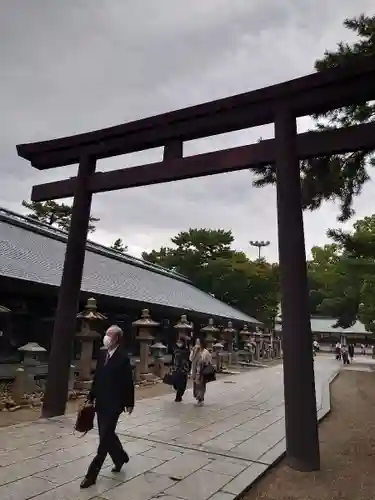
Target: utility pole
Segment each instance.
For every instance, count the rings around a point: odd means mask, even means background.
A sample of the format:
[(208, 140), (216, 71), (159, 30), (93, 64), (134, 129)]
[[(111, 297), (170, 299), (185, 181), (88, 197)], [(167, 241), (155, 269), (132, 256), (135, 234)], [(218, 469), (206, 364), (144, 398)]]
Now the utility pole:
[(258, 260), (261, 260), (261, 250), (262, 248), (270, 245), (270, 241), (250, 241), (249, 244), (254, 247), (258, 248)]

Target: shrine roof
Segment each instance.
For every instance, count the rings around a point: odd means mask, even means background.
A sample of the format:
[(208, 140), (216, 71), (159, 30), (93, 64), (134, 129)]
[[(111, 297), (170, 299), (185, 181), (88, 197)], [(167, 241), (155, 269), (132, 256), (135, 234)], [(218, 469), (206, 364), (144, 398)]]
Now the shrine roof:
[[(371, 332), (366, 331), (364, 324), (358, 320), (351, 326), (347, 328), (335, 327), (337, 319), (331, 317), (317, 316), (311, 316), (310, 320), (312, 333), (332, 334), (341, 335), (371, 335)], [(279, 324), (277, 324), (275, 330), (280, 332), (282, 329), (281, 324), (281, 315), (278, 319)]]
[[(184, 275), (126, 254), (122, 254), (88, 240), (81, 290), (85, 292), (130, 300), (188, 311), (220, 318), (232, 319), (254, 324), (259, 324), (257, 320), (220, 301), (195, 287)], [(66, 232), (33, 220), (25, 216), (0, 208), (0, 276), (58, 287), (61, 280), (67, 236)]]
[(371, 332), (367, 332), (363, 323), (358, 320), (351, 326), (347, 328), (335, 327), (336, 322), (337, 324), (337, 319), (331, 317), (327, 317), (311, 316), (311, 326), (312, 332), (321, 333), (333, 333), (346, 335), (349, 334), (371, 335)]

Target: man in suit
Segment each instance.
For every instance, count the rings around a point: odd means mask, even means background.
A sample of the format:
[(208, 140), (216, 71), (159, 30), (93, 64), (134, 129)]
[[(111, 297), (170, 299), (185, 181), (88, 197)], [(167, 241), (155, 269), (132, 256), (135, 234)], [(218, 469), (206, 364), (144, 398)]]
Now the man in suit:
[(101, 351), (88, 400), (94, 404), (97, 415), (99, 434), (99, 444), (96, 455), (89, 467), (85, 477), (81, 484), (81, 488), (87, 488), (94, 484), (107, 455), (111, 455), (114, 465), (112, 472), (119, 472), (124, 464), (128, 462), (129, 458), (115, 432), (118, 420), (122, 412), (126, 411), (131, 414), (134, 407), (134, 386), (131, 366), (129, 358), (120, 345), (123, 333), (120, 327), (114, 325), (107, 330), (102, 343), (107, 350)]

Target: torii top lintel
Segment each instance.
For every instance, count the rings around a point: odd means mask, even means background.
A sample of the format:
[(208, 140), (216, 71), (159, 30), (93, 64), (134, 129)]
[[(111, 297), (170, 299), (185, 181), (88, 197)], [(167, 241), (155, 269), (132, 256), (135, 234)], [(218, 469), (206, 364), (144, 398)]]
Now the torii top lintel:
[(246, 93), (159, 115), (100, 130), (42, 142), (18, 145), (17, 149), (19, 156), (29, 160), (34, 167), (40, 170), (78, 163), (83, 156), (92, 156), (98, 159), (156, 147), (165, 146), (175, 141), (182, 142), (273, 122), (275, 114), (280, 107), (287, 107), (296, 117), (315, 114), (355, 103), (361, 103), (374, 99), (375, 77), (375, 57), (369, 56), (360, 61), (341, 68), (331, 69)]

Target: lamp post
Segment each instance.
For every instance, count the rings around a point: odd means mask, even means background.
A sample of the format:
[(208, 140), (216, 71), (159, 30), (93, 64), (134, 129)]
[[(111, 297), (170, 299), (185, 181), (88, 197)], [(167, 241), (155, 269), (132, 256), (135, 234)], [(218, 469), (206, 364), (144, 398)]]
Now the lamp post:
[(261, 250), (262, 248), (270, 245), (270, 241), (250, 241), (249, 244), (254, 247), (258, 248), (258, 260), (261, 260)]

